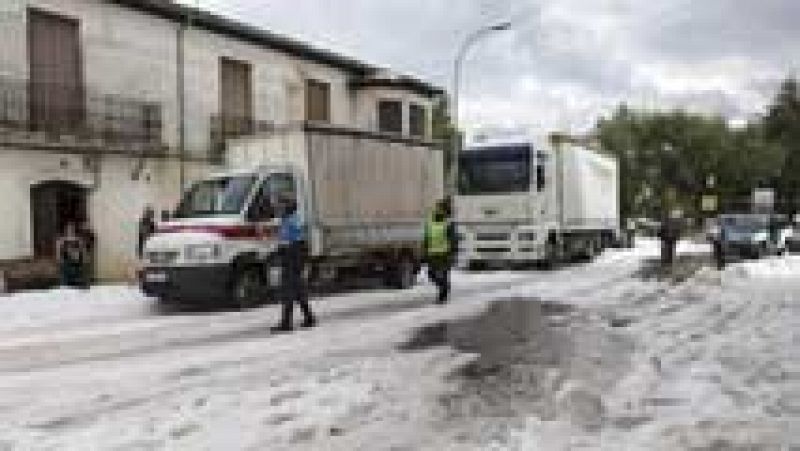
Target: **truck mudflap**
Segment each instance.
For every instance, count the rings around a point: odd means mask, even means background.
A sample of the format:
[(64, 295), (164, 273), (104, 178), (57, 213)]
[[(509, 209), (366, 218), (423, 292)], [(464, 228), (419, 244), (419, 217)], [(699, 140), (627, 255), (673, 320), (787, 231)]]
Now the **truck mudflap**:
[(143, 269), (140, 274), (140, 287), (146, 295), (164, 300), (187, 302), (222, 302), (230, 300), (230, 290), (232, 275), (230, 266), (221, 264), (195, 267), (153, 267)]

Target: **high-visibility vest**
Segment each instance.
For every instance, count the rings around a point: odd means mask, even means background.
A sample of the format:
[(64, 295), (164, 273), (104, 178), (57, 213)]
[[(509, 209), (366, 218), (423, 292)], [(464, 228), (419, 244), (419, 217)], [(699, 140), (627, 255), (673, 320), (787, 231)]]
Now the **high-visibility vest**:
[(429, 255), (447, 255), (450, 251), (450, 245), (448, 237), (448, 223), (445, 221), (438, 221), (430, 220), (427, 224), (428, 245), (426, 250)]

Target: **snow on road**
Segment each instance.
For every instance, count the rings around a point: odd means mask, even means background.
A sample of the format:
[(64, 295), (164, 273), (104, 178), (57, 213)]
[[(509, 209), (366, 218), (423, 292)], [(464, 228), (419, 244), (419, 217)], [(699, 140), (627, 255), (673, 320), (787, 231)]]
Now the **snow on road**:
[[(431, 305), (432, 289), (427, 285), (408, 292), (375, 291), (331, 296), (315, 302), (322, 324), (316, 329), (278, 336), (270, 335), (266, 328), (277, 320), (277, 308), (187, 315), (156, 315), (151, 301), (127, 287), (106, 287), (84, 292), (31, 293), (0, 298), (0, 311), (13, 319), (0, 327), (0, 449), (398, 449), (541, 448), (674, 449), (687, 447), (797, 445), (787, 428), (798, 426), (797, 318), (800, 260), (794, 257), (733, 265), (721, 274), (705, 268), (682, 285), (668, 279), (641, 277), (642, 268), (658, 254), (657, 242), (643, 241), (633, 251), (609, 251), (595, 262), (544, 272), (455, 274), (455, 300), (445, 308)], [(545, 389), (531, 406), (517, 402), (514, 418), (483, 416), (508, 394), (496, 393), (483, 400), (465, 399), (458, 408), (476, 407), (478, 415), (455, 414), (443, 401), (455, 394), (502, 386), (505, 380), (466, 381), (459, 375), (482, 357), (445, 342), (408, 351), (401, 349), (421, 327), (472, 321), (476, 336), (482, 334), (480, 318), (499, 299), (566, 304), (572, 313), (549, 316), (541, 337), (570, 341), (559, 364), (532, 362), (530, 385)], [(705, 247), (686, 244), (680, 250), (685, 255), (700, 255)], [(625, 355), (605, 356), (619, 346), (628, 351)]]

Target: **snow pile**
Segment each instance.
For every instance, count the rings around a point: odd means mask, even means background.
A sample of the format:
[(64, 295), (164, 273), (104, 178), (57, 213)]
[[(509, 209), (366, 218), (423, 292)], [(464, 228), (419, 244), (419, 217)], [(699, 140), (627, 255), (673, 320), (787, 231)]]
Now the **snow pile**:
[(46, 328), (57, 325), (62, 326), (69, 324), (81, 324), (87, 321), (101, 321), (144, 316), (151, 312), (153, 307), (152, 301), (144, 296), (137, 287), (122, 285), (112, 285), (110, 286), (96, 286), (86, 290), (81, 290), (62, 288), (50, 290), (23, 292), (0, 296), (0, 315), (3, 319), (0, 323), (0, 334), (28, 328)]
[(752, 279), (793, 278), (800, 278), (800, 256), (792, 255), (793, 256), (775, 257), (754, 261), (743, 262), (735, 267), (732, 272), (727, 273), (729, 276), (750, 278)]

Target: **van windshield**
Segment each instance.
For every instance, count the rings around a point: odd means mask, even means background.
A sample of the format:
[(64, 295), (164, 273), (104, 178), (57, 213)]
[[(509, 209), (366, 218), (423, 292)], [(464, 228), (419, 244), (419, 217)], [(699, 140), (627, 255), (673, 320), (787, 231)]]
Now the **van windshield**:
[(240, 213), (243, 209), (255, 182), (257, 178), (253, 175), (218, 178), (197, 182), (186, 192), (176, 211), (175, 218), (189, 218), (201, 216), (228, 215)]
[(459, 159), (459, 187), (461, 194), (469, 195), (513, 193), (530, 191), (531, 185), (531, 165), (532, 151), (531, 146), (522, 145), (514, 146), (500, 146), (462, 152)]

